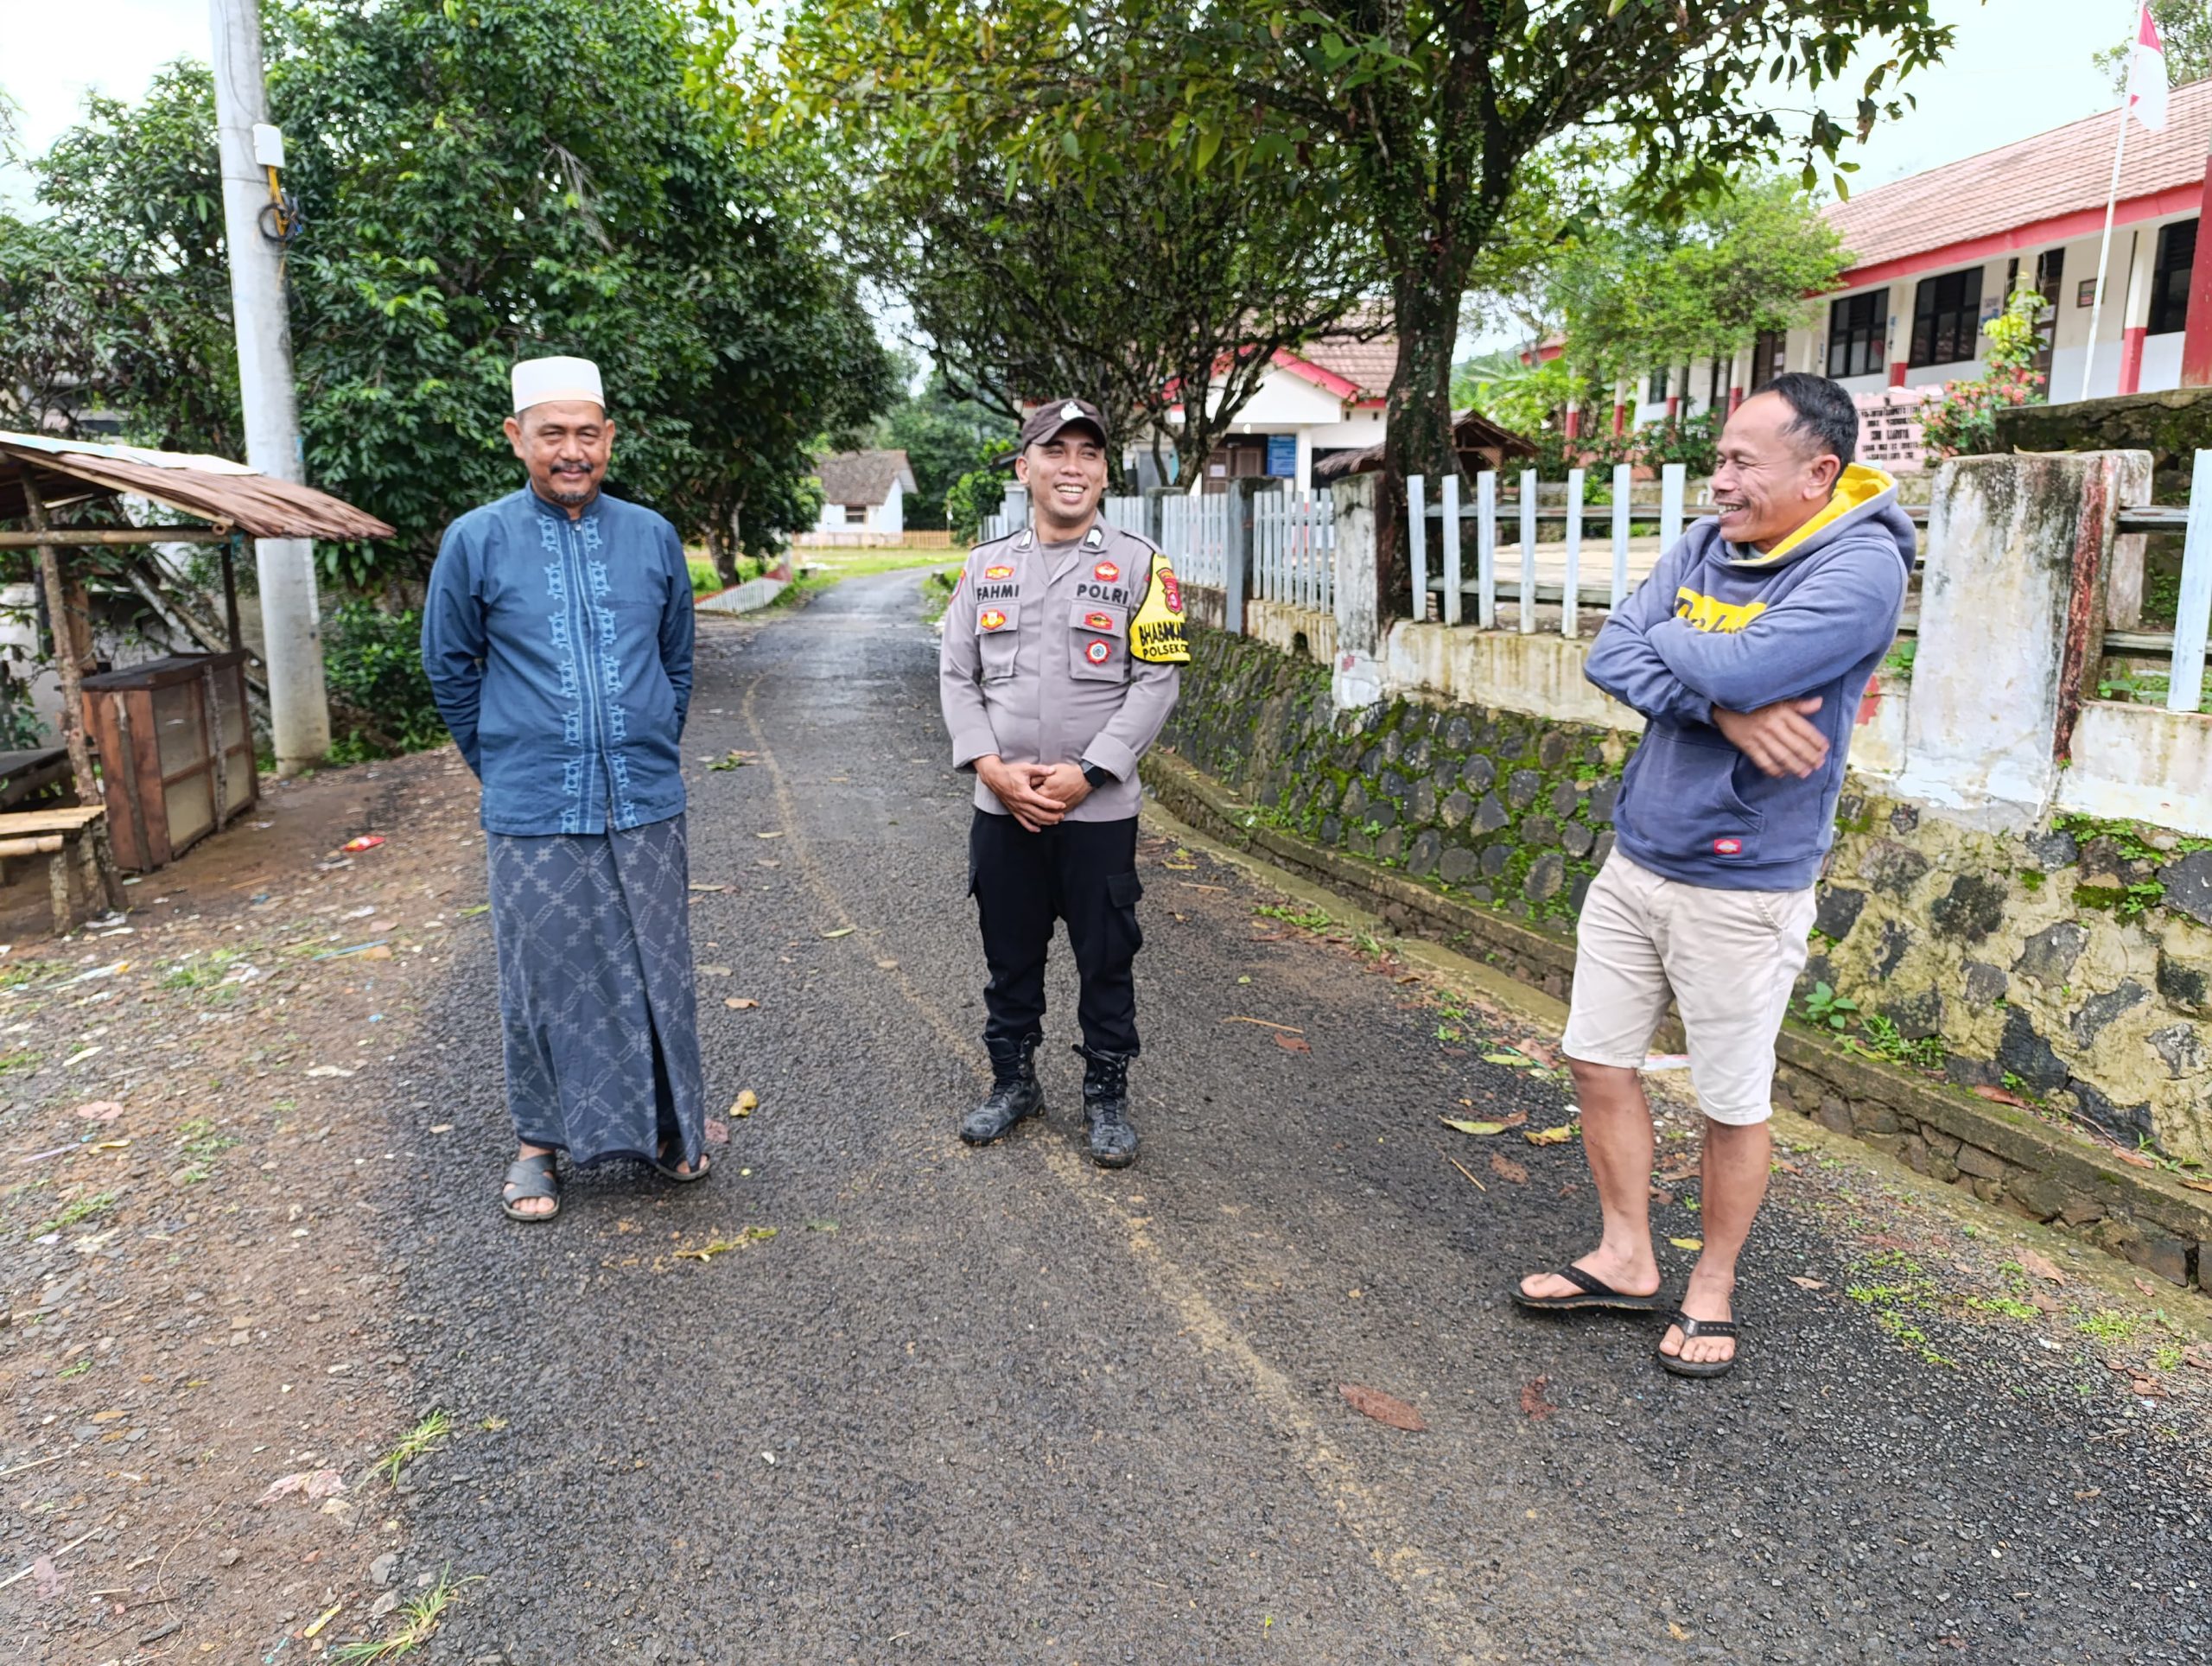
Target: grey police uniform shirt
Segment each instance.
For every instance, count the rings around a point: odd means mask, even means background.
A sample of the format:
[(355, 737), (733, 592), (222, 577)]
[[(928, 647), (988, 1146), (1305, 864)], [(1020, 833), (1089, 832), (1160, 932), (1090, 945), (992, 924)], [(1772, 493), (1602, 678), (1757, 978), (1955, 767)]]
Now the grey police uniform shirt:
[[(1180, 595), (1172, 570), (1148, 540), (1101, 522), (1073, 544), (1045, 544), (1028, 529), (972, 550), (946, 611), (940, 659), (940, 702), (959, 769), (994, 753), (1009, 764), (1095, 763), (1116, 779), (1095, 789), (1067, 814), (1071, 821), (1114, 821), (1138, 815), (1141, 794), (1137, 762), (1163, 727), (1179, 691), (1179, 664), (1141, 659), (1131, 651), (1142, 613), (1146, 641), (1170, 628), (1173, 651), (1182, 655)], [(973, 793), (976, 807), (991, 814), (1009, 813), (980, 778)]]

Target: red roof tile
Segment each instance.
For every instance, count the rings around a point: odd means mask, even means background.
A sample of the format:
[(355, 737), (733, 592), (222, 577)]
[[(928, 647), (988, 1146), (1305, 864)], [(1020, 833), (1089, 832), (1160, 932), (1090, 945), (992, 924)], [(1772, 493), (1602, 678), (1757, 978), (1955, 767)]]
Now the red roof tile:
[[(1859, 194), (1825, 210), (1860, 270), (2085, 211), (2102, 212), (2110, 182), (2118, 114), (2110, 111)], [(2166, 130), (2155, 134), (2133, 123), (2127, 136), (2120, 188), (2121, 202), (2202, 182), (2212, 127), (2212, 79), (2173, 89)]]

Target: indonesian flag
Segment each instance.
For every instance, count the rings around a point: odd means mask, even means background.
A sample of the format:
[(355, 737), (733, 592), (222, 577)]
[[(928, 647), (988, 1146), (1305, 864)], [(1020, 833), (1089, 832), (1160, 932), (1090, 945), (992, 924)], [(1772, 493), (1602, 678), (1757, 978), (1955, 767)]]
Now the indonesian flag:
[(2126, 85), (2127, 107), (2150, 131), (2162, 132), (2167, 124), (2168, 83), (2163, 44), (2147, 0), (2139, 10), (2138, 36), (2131, 54)]

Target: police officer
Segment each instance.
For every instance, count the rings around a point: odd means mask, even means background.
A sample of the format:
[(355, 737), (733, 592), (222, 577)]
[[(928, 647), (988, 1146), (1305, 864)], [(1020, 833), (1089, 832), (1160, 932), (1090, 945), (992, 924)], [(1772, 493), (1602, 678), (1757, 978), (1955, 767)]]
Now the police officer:
[(1138, 1052), (1132, 963), (1142, 940), (1135, 907), (1142, 890), (1135, 868), (1141, 758), (1173, 709), (1187, 653), (1179, 587), (1165, 556), (1147, 541), (1099, 518), (1107, 479), (1107, 427), (1096, 406), (1075, 398), (1042, 406), (1023, 424), (1014, 467), (1032, 506), (1029, 527), (972, 550), (945, 615), (940, 672), (942, 705), (957, 766), (976, 774), (970, 845), (970, 893), (976, 899), (988, 971), (985, 1040), (995, 1074), (990, 1093), (960, 1124), (963, 1141), (988, 1144), (1044, 1109), (1033, 1059), (1042, 1040), (1046, 955), (1055, 919), (1065, 920), (1079, 975), (1085, 1131), (1090, 1155), (1103, 1167), (1124, 1168), (1136, 1159), (1139, 1138), (1127, 1111), (1127, 1069)]

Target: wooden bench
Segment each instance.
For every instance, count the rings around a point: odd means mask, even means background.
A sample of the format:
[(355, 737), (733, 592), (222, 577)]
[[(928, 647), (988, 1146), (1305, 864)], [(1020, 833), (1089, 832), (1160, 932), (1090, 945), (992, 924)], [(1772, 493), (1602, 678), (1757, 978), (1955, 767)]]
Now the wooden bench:
[(49, 885), (55, 935), (67, 936), (74, 923), (67, 865), (73, 852), (83, 868), (88, 896), (98, 905), (104, 887), (101, 846), (105, 837), (104, 805), (70, 805), (27, 811), (0, 813), (0, 859), (45, 854), (48, 859)]

